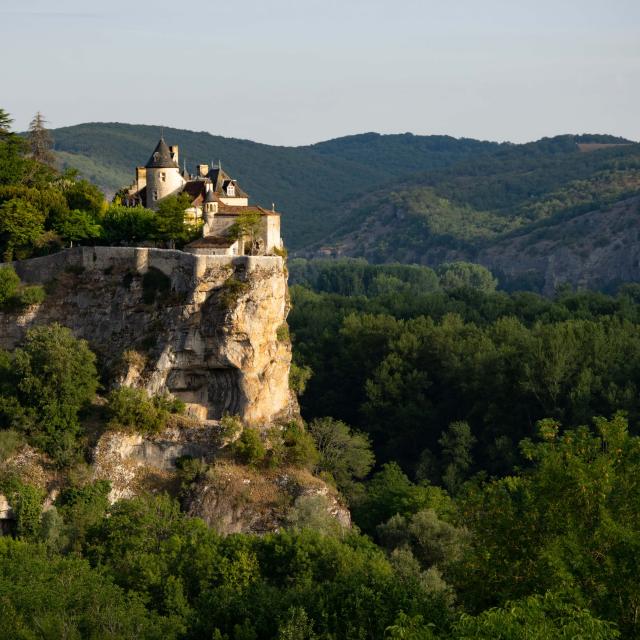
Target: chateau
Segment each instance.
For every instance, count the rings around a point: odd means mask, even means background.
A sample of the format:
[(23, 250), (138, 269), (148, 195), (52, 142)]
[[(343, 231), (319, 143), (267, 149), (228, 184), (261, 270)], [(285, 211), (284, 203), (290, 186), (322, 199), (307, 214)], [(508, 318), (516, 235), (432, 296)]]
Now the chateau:
[[(185, 168), (181, 171), (179, 165), (179, 149), (177, 145), (168, 146), (161, 137), (145, 166), (136, 168), (135, 182), (124, 191), (123, 202), (126, 206), (143, 206), (155, 210), (163, 199), (169, 196), (187, 194), (190, 205), (185, 211), (185, 223), (202, 225), (202, 237), (183, 248), (186, 252), (204, 255), (269, 255), (282, 249), (282, 240), (280, 234), (280, 213), (249, 204), (248, 196), (233, 179), (219, 165), (198, 164), (196, 176), (189, 174)], [(239, 238), (237, 228), (243, 223), (252, 229)]]

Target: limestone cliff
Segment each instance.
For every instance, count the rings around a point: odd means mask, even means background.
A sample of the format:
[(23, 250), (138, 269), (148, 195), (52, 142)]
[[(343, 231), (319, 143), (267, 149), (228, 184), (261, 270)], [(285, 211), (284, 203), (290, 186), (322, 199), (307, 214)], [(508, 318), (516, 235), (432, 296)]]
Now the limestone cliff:
[[(91, 478), (111, 481), (111, 502), (148, 492), (185, 493), (175, 462), (184, 455), (198, 459), (207, 471), (189, 491), (186, 508), (222, 532), (261, 532), (280, 528), (306, 499), (319, 500), (328, 516), (348, 526), (350, 513), (342, 506), (336, 491), (304, 469), (265, 469), (261, 471), (237, 464), (220, 429), (219, 419), (226, 413), (238, 415), (243, 424), (261, 427), (298, 416), (298, 406), (288, 387), (291, 347), (285, 325), (288, 306), (286, 270), (281, 257), (197, 256), (173, 250), (98, 247), (74, 249), (47, 257), (18, 262), (13, 265), (25, 284), (44, 283), (48, 292), (45, 302), (19, 314), (0, 313), (0, 348), (13, 349), (31, 326), (57, 322), (70, 328), (76, 336), (86, 339), (98, 356), (106, 386), (118, 384), (143, 388), (152, 394), (169, 392), (187, 403), (187, 416), (175, 416), (161, 432), (153, 435), (98, 429), (89, 453)], [(3, 462), (27, 482), (36, 477), (50, 505), (65, 482), (64, 473), (55, 470), (48, 459), (25, 445), (13, 459)], [(9, 504), (0, 495), (0, 522), (11, 517)]]
[(31, 325), (57, 322), (71, 328), (75, 335), (86, 339), (110, 374), (117, 374), (124, 384), (146, 388), (150, 393), (169, 392), (186, 402), (190, 414), (201, 419), (218, 419), (225, 413), (237, 414), (246, 423), (268, 423), (277, 417), (295, 410), (288, 384), (291, 350), (289, 341), (279, 329), (285, 322), (288, 309), (286, 276), (282, 257), (258, 257), (196, 256), (178, 251), (147, 249), (97, 247), (73, 249), (53, 256), (15, 263), (18, 274), (27, 283), (47, 283), (49, 294), (44, 303), (19, 316), (0, 313), (0, 347), (13, 348)]

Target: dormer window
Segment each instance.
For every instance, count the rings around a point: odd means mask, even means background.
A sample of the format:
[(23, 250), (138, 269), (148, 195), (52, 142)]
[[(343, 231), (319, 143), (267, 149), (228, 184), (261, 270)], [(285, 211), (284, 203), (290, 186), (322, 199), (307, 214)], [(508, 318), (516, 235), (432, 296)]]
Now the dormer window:
[(230, 183), (227, 187), (227, 195), (230, 197), (235, 197), (235, 185), (232, 183)]

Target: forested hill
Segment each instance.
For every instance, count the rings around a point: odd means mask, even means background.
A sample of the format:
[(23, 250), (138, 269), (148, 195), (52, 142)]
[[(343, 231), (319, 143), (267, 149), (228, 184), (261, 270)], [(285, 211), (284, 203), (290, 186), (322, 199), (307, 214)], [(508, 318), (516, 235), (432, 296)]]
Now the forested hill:
[[(288, 246), (294, 249), (325, 239), (342, 220), (343, 210), (342, 202), (368, 191), (391, 188), (395, 182), (406, 179), (413, 174), (453, 165), (466, 158), (493, 153), (501, 147), (496, 143), (454, 138), (447, 136), (382, 135), (371, 133), (347, 137), (302, 147), (270, 146), (249, 141), (178, 129), (164, 128), (164, 135), (168, 142), (180, 145), (181, 164), (184, 159), (192, 172), (196, 164), (220, 160), (227, 171), (239, 180), (256, 202), (269, 207), (273, 201), (283, 214), (284, 235)], [(161, 133), (161, 127), (113, 123), (89, 123), (52, 130), (55, 150), (64, 166), (76, 167), (86, 177), (110, 194), (132, 181), (135, 166), (146, 162)]]
[(640, 251), (637, 198), (640, 193), (640, 145), (601, 136), (562, 136), (524, 145), (503, 146), (491, 155), (475, 156), (453, 165), (414, 176), (391, 190), (373, 192), (355, 199), (345, 206), (344, 222), (330, 237), (305, 251), (305, 255), (364, 257), (373, 262), (414, 262), (435, 266), (445, 261), (468, 260), (482, 263), (516, 278), (518, 287), (528, 284), (552, 289), (558, 276), (569, 273), (572, 283), (601, 286), (603, 281), (628, 280), (640, 275), (630, 271), (633, 262), (622, 265), (618, 251), (624, 246), (627, 257)]

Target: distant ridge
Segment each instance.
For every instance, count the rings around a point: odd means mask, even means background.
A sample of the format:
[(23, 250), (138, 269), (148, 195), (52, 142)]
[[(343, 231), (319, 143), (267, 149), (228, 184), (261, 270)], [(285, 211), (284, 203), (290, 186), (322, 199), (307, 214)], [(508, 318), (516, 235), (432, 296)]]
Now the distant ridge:
[[(599, 134), (565, 135), (524, 144), (500, 143), (438, 135), (362, 133), (299, 147), (274, 146), (199, 132), (164, 127), (164, 136), (168, 143), (179, 145), (181, 156), (193, 171), (196, 163), (222, 160), (225, 168), (245, 186), (254, 202), (270, 207), (273, 201), (283, 214), (283, 234), (288, 247), (294, 251), (336, 242), (342, 235), (352, 233), (365, 218), (371, 221), (390, 195), (417, 188), (444, 189), (452, 203), (462, 203), (473, 182), (476, 190), (501, 192), (510, 173), (519, 175), (516, 188), (531, 192), (527, 197), (543, 197), (546, 186), (538, 183), (550, 162), (559, 180), (551, 181), (555, 186), (593, 174), (590, 160), (581, 163), (578, 159), (601, 159), (603, 154), (633, 153), (637, 145), (623, 138)], [(160, 134), (161, 126), (118, 123), (86, 123), (52, 130), (56, 151), (63, 167), (75, 167), (86, 177), (101, 186), (109, 196), (132, 181), (134, 167), (146, 161)], [(403, 251), (404, 240), (398, 237), (394, 248), (369, 253), (363, 247), (371, 244), (365, 234), (364, 244), (353, 250), (376, 260), (386, 260), (399, 253), (412, 260), (423, 260), (418, 250)], [(487, 228), (480, 235), (493, 234), (492, 226), (510, 228), (509, 219), (518, 213), (502, 207), (497, 222), (486, 219)], [(426, 236), (419, 228), (411, 243), (420, 245)], [(476, 195), (471, 210), (486, 210)], [(457, 181), (460, 197), (449, 193), (452, 181)], [(521, 178), (529, 173), (536, 176), (529, 185)], [(580, 153), (580, 145), (592, 151), (599, 149), (597, 153)], [(371, 210), (368, 217), (362, 206)], [(392, 225), (390, 234), (397, 236)], [(475, 221), (470, 226), (484, 223)]]

